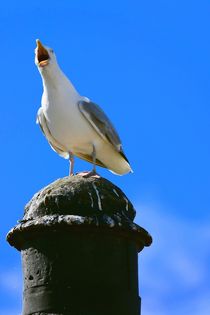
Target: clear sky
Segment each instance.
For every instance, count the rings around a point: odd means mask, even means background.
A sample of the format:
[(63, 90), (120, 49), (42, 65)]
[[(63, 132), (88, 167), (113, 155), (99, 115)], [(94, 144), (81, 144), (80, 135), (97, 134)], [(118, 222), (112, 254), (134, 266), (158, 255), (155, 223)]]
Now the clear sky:
[[(156, 0), (146, 1), (132, 0), (110, 1), (79, 0), (71, 1), (63, 0), (8, 1), (0, 2), (0, 11), (1, 119), (0, 129), (1, 139), (1, 213), (0, 236), (0, 315), (15, 315), (21, 313), (21, 278), (20, 255), (5, 242), (5, 236), (8, 231), (22, 216), (25, 203), (41, 188), (56, 179), (68, 175), (68, 162), (52, 151), (35, 123), (36, 113), (39, 107), (42, 90), (41, 78), (34, 64), (35, 39), (39, 38), (46, 44), (55, 50), (60, 66), (82, 95), (86, 95), (101, 106), (111, 119), (119, 133), (123, 143), (125, 152), (135, 173), (121, 177), (111, 174), (108, 170), (98, 169), (101, 174), (119, 186), (133, 203), (137, 211), (136, 221), (150, 232), (154, 239), (153, 245), (142, 252), (139, 257), (140, 287), (140, 294), (142, 298), (142, 315), (176, 315), (180, 314), (203, 315), (210, 315), (210, 275), (209, 271), (210, 257), (210, 196), (209, 192), (210, 182), (210, 105), (210, 52), (209, 29), (210, 1), (176, 0)], [(76, 171), (89, 170), (92, 165), (76, 159)]]

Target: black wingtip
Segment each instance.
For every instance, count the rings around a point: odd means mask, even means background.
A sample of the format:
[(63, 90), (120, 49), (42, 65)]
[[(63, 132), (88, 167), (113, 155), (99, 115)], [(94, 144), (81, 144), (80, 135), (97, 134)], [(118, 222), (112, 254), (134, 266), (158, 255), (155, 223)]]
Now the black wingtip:
[(130, 166), (130, 163), (126, 156), (122, 150), (122, 148), (119, 153), (121, 154), (121, 155), (128, 163)]

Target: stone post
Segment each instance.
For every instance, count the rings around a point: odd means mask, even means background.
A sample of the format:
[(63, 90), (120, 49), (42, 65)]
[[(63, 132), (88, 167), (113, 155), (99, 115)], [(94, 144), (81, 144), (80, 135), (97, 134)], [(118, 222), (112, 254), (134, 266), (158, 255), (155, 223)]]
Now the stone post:
[(133, 222), (135, 211), (132, 205), (123, 192), (109, 181), (98, 176), (86, 178), (79, 175), (58, 179), (38, 192), (26, 206), (23, 220), (7, 234), (8, 243), (21, 251), (24, 283), (23, 300), (23, 315), (140, 315), (140, 299), (138, 289), (138, 254), (145, 246), (149, 246), (152, 240), (148, 232)]

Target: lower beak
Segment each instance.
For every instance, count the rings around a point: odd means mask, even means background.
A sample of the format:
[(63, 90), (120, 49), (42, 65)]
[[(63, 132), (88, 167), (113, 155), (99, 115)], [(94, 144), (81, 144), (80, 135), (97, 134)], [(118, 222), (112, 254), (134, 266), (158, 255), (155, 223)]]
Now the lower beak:
[(38, 64), (40, 67), (44, 67), (44, 66), (48, 65), (50, 57), (49, 56), (48, 52), (42, 44), (40, 40), (38, 40), (40, 39), (36, 40), (37, 46), (37, 56)]

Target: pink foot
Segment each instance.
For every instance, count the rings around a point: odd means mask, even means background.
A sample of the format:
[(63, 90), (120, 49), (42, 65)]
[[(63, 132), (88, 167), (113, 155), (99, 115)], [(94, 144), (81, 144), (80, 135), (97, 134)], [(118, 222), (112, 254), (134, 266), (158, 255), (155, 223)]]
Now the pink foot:
[(100, 178), (100, 175), (98, 174), (94, 171), (82, 171), (84, 172), (80, 172), (76, 174), (85, 178), (92, 177), (96, 178)]

